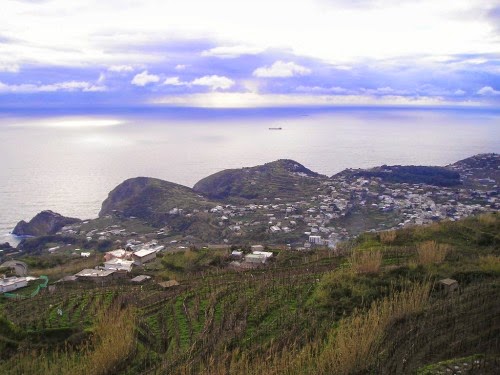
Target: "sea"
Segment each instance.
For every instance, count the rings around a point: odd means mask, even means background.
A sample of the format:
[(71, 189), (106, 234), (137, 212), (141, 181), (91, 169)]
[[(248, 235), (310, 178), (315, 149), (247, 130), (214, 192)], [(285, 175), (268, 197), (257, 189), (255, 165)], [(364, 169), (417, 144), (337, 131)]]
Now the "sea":
[(9, 234), (20, 219), (28, 220), (40, 211), (49, 209), (67, 216), (85, 219), (97, 217), (102, 202), (113, 188), (126, 179), (138, 176), (155, 177), (191, 187), (202, 178), (224, 169), (253, 166), (280, 159), (292, 159), (317, 172), (330, 176), (348, 168), (366, 168), (381, 165), (446, 165), (479, 153), (500, 152), (500, 109), (457, 108), (301, 108), (221, 110), (217, 109), (147, 108), (76, 110), (33, 109), (0, 110), (0, 243), (8, 241), (16, 245), (19, 239)]

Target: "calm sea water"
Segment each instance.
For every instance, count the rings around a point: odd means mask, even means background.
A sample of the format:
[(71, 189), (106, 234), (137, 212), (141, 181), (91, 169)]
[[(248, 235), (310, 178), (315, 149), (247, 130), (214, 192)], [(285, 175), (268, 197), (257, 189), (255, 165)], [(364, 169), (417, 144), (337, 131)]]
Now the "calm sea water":
[[(390, 164), (445, 165), (478, 153), (500, 152), (500, 111), (458, 110), (372, 109), (232, 111), (202, 110), (165, 110), (159, 111), (145, 110), (96, 112), (92, 114), (58, 114), (43, 112), (0, 114), (0, 241), (9, 240), (8, 233), (19, 219), (29, 219), (41, 210), (50, 209), (65, 215), (86, 218), (96, 217), (101, 204), (110, 190), (127, 178), (138, 176), (151, 176), (190, 186), (205, 176), (223, 169), (256, 165), (282, 158), (294, 159), (312, 170), (328, 175), (332, 175), (348, 167), (367, 167)], [(283, 130), (268, 130), (279, 126)]]

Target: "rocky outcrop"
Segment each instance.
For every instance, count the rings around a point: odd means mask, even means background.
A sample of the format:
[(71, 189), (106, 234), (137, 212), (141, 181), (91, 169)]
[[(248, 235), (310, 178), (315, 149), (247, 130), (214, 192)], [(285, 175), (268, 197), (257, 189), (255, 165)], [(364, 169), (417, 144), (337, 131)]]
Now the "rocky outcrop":
[(49, 210), (47, 210), (39, 213), (28, 222), (21, 220), (15, 227), (12, 233), (19, 236), (38, 236), (55, 234), (62, 228), (67, 225), (75, 224), (81, 222), (81, 219), (66, 217)]

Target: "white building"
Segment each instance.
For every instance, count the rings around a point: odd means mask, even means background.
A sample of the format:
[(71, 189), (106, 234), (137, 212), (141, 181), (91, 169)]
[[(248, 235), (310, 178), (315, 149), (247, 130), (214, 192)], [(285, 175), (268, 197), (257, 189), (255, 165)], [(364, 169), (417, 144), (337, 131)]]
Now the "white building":
[(257, 255), (263, 256), (267, 259), (272, 257), (273, 255), (273, 253), (271, 252), (257, 251), (253, 251), (252, 254)]
[(133, 253), (133, 261), (135, 265), (142, 266), (143, 264), (148, 262), (156, 258), (156, 250), (154, 249), (143, 249)]
[(10, 292), (11, 291), (27, 286), (28, 282), (27, 278), (23, 277), (11, 277), (5, 278), (5, 277), (0, 279), (0, 293)]
[(127, 272), (131, 272), (134, 261), (130, 260), (131, 261), (117, 258), (114, 258), (106, 262), (104, 262), (104, 269), (107, 270), (123, 270)]
[(257, 254), (253, 254), (253, 253), (245, 256), (245, 261), (249, 263), (263, 264), (265, 263), (267, 259), (265, 255)]
[(112, 278), (114, 273), (117, 271), (115, 270), (103, 270), (89, 269), (85, 269), (74, 275), (74, 276), (79, 279), (89, 280), (96, 281), (102, 281), (107, 280)]
[(313, 244), (321, 245), (323, 244), (323, 240), (322, 240), (321, 236), (315, 235), (310, 235), (309, 238), (309, 242)]

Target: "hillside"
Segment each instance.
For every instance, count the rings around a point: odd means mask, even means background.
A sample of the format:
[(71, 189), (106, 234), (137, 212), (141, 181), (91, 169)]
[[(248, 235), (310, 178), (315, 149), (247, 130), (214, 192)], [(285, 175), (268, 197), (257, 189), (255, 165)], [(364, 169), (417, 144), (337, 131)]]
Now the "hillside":
[(357, 170), (347, 170), (342, 172), (341, 175), (346, 175), (355, 178), (361, 177), (366, 178), (380, 178), (383, 182), (390, 183), (424, 184), (445, 187), (459, 186), (461, 183), (459, 173), (443, 167), (425, 166), (385, 166), (377, 167), (365, 170), (361, 169)]
[(318, 174), (291, 160), (281, 160), (254, 167), (221, 171), (198, 182), (193, 189), (173, 183), (153, 178), (139, 177), (126, 180), (111, 191), (103, 203), (99, 218), (66, 226), (59, 225), (44, 236), (24, 240), (18, 248), (24, 252), (43, 253), (58, 246), (67, 250), (96, 248), (101, 252), (135, 236), (142, 236), (140, 241), (147, 242), (146, 237), (158, 240), (163, 246), (172, 247), (223, 243), (241, 246), (256, 243), (280, 245), (286, 244), (295, 249), (310, 248), (309, 236), (319, 236), (318, 245), (331, 246), (340, 241), (350, 239), (366, 231), (375, 231), (432, 223), (443, 219), (456, 220), (472, 215), (499, 210), (498, 195), (500, 157), (497, 153), (474, 156), (446, 167), (404, 166), (383, 166), (366, 170), (346, 170), (330, 178)]
[[(42, 373), (193, 374), (287, 374), (425, 373), (455, 365), (464, 370), (472, 367), (485, 374), (499, 373), (500, 302), (500, 219), (496, 213), (457, 221), (363, 235), (338, 247), (336, 254), (323, 250), (304, 252), (272, 250), (276, 259), (268, 267), (236, 272), (228, 266), (229, 260), (222, 250), (196, 249), (164, 255), (148, 273), (160, 281), (164, 272), (180, 281), (180, 286), (164, 290), (154, 283), (139, 286), (119, 281), (104, 285), (91, 283), (59, 284), (54, 292), (19, 301), (1, 299), (0, 338), (0, 372), (5, 373)], [(458, 282), (460, 292), (449, 292), (439, 287), (438, 280), (450, 278)], [(56, 347), (65, 347), (65, 351), (56, 351)]]
[(189, 188), (184, 186), (154, 178), (139, 177), (126, 180), (113, 189), (103, 203), (99, 216), (102, 217), (106, 215), (113, 214), (128, 217), (132, 216), (148, 220), (154, 222), (161, 222), (166, 220), (169, 215), (174, 215), (178, 214), (179, 210), (206, 210), (216, 205)]
[(249, 200), (253, 200), (272, 199), (276, 198), (287, 199), (311, 195), (320, 185), (318, 178), (322, 176), (308, 169), (302, 165), (292, 160), (283, 159), (258, 166), (246, 168), (225, 170), (216, 173), (201, 180), (194, 185), (194, 190), (202, 193), (212, 198), (219, 199), (241, 198)]

